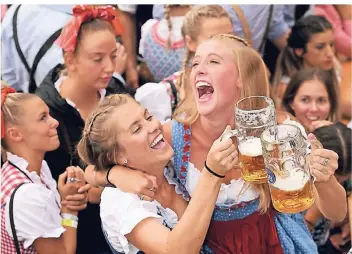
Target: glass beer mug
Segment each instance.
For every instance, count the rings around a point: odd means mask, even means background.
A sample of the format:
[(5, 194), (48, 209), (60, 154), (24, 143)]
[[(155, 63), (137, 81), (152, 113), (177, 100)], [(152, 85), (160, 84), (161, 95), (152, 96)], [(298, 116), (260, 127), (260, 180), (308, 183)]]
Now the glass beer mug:
[(276, 210), (280, 212), (291, 213), (297, 213), (305, 210), (311, 206), (314, 201), (313, 184), (309, 170), (309, 166), (307, 161), (308, 149), (308, 144), (306, 140), (303, 136), (299, 128), (293, 125), (283, 124), (268, 128), (262, 133), (261, 137), (262, 147), (266, 170), (268, 175), (268, 181), (273, 205)]
[(270, 98), (263, 96), (251, 96), (242, 99), (237, 102), (235, 109), (235, 130), (232, 130), (223, 134), (222, 139), (230, 138), (236, 136), (238, 140), (238, 145), (240, 165), (242, 177), (245, 181), (255, 183), (267, 183), (267, 176), (264, 165), (264, 159), (262, 153), (262, 149), (260, 140), (260, 136), (265, 129), (276, 124), (276, 115), (274, 103)]

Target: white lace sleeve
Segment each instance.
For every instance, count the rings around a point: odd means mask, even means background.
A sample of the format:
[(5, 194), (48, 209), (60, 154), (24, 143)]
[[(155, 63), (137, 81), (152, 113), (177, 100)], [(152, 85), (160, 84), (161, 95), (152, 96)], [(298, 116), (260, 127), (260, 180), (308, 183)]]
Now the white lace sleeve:
[(139, 54), (143, 56), (144, 54), (144, 48), (145, 38), (148, 33), (149, 32), (150, 32), (153, 26), (158, 20), (154, 19), (150, 19), (144, 23), (141, 28), (141, 36), (139, 50)]
[(163, 218), (157, 214), (157, 207), (155, 203), (146, 201), (141, 201), (137, 195), (123, 192), (116, 188), (106, 187), (102, 193), (100, 207), (100, 214), (104, 230), (111, 245), (116, 251), (126, 253), (136, 253), (136, 247), (129, 243), (125, 235), (131, 232), (138, 223), (147, 218), (155, 218), (163, 224)]

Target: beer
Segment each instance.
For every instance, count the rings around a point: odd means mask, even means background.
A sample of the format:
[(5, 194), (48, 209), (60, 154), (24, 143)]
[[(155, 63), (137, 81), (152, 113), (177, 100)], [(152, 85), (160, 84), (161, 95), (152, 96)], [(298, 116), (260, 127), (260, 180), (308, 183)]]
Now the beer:
[(256, 183), (267, 183), (267, 174), (265, 170), (264, 163), (264, 159), (262, 154), (262, 150), (260, 138), (254, 138), (241, 141), (238, 147), (239, 151), (239, 157), (242, 175), (242, 178), (246, 181)]
[(270, 188), (272, 200), (273, 205), (277, 211), (281, 212), (292, 213), (296, 213), (301, 212), (307, 209), (311, 206), (314, 201), (313, 184), (311, 180), (309, 175), (302, 170), (290, 170), (289, 176), (283, 177), (278, 176), (278, 174), (274, 172), (269, 170), (268, 172), (269, 178)]

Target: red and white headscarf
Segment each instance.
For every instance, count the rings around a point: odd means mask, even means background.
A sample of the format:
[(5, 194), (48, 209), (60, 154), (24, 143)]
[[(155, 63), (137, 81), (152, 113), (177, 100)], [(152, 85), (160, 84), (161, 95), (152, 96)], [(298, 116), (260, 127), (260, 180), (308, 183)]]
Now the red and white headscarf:
[(117, 13), (115, 8), (109, 5), (103, 6), (76, 5), (73, 9), (73, 17), (71, 21), (64, 27), (59, 38), (54, 42), (59, 46), (66, 52), (74, 52), (76, 45), (77, 38), (80, 28), (83, 23), (91, 20), (96, 18), (101, 19), (107, 21), (111, 24), (115, 31), (115, 35), (119, 35), (123, 33), (123, 28), (121, 24), (117, 18)]

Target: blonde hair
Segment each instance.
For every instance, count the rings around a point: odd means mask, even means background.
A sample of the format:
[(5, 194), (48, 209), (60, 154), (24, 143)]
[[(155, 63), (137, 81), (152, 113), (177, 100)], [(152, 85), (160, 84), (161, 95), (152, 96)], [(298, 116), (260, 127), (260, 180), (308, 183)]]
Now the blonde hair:
[(106, 170), (115, 165), (117, 165), (117, 155), (119, 150), (119, 146), (117, 140), (117, 131), (113, 124), (116, 122), (112, 115), (119, 106), (126, 104), (128, 100), (134, 100), (129, 94), (115, 94), (106, 97), (102, 102), (101, 101), (85, 123), (82, 137), (77, 146), (78, 155), (85, 164), (94, 165), (96, 170)]
[[(243, 39), (234, 35), (224, 34), (220, 34), (212, 37), (209, 41), (219, 41), (226, 44), (226, 47), (232, 49), (235, 63), (236, 63), (238, 76), (242, 85), (240, 97), (242, 98), (256, 95), (269, 96), (269, 83), (267, 69), (265, 64), (258, 52), (250, 47), (248, 43)], [(266, 213), (270, 205), (270, 194), (268, 184), (253, 184), (254, 189), (258, 192), (260, 201), (258, 210), (259, 209), (261, 213)], [(179, 118), (177, 120), (186, 124), (190, 125), (197, 119), (199, 115), (196, 107), (192, 108), (195, 103), (185, 103), (182, 105), (180, 110), (189, 114), (186, 119)], [(194, 101), (193, 94), (187, 94), (186, 102)]]
[[(39, 98), (39, 97), (33, 94), (27, 93), (8, 93), (2, 102), (1, 109), (4, 115), (4, 122), (3, 126), (5, 126), (5, 129), (9, 124), (12, 125), (17, 125), (21, 124), (21, 119), (25, 111), (25, 107), (23, 105), (24, 102), (34, 98)], [(1, 139), (1, 145), (4, 149), (8, 149), (8, 147), (5, 139)], [(8, 86), (4, 81), (1, 81), (1, 89), (5, 89), (10, 86)]]
[(168, 50), (171, 45), (171, 37), (172, 25), (170, 13), (172, 8), (179, 7), (190, 7), (190, 5), (171, 5), (165, 4), (164, 7), (164, 18), (165, 18), (167, 22), (169, 35), (168, 34), (167, 42), (165, 46), (165, 49)]
[[(232, 24), (231, 18), (225, 10), (219, 5), (206, 5), (204, 6), (196, 6), (191, 9), (185, 16), (181, 32), (184, 38), (188, 35), (193, 41), (196, 41), (199, 35), (200, 31), (200, 27), (204, 18), (228, 18), (230, 23)], [(186, 85), (188, 83), (189, 71), (190, 71), (189, 64), (190, 61), (194, 55), (195, 52), (191, 52), (187, 47), (186, 49), (186, 55), (184, 60), (182, 69), (180, 75), (177, 80), (177, 85), (180, 91), (182, 89), (182, 97), (179, 103), (180, 107), (175, 108), (174, 116), (183, 115), (184, 112), (182, 111), (184, 107), (183, 104), (193, 104), (193, 107), (188, 107), (191, 112), (186, 112), (193, 115), (195, 112), (191, 109), (195, 107), (195, 101), (189, 100), (183, 101), (192, 91), (190, 87)]]

